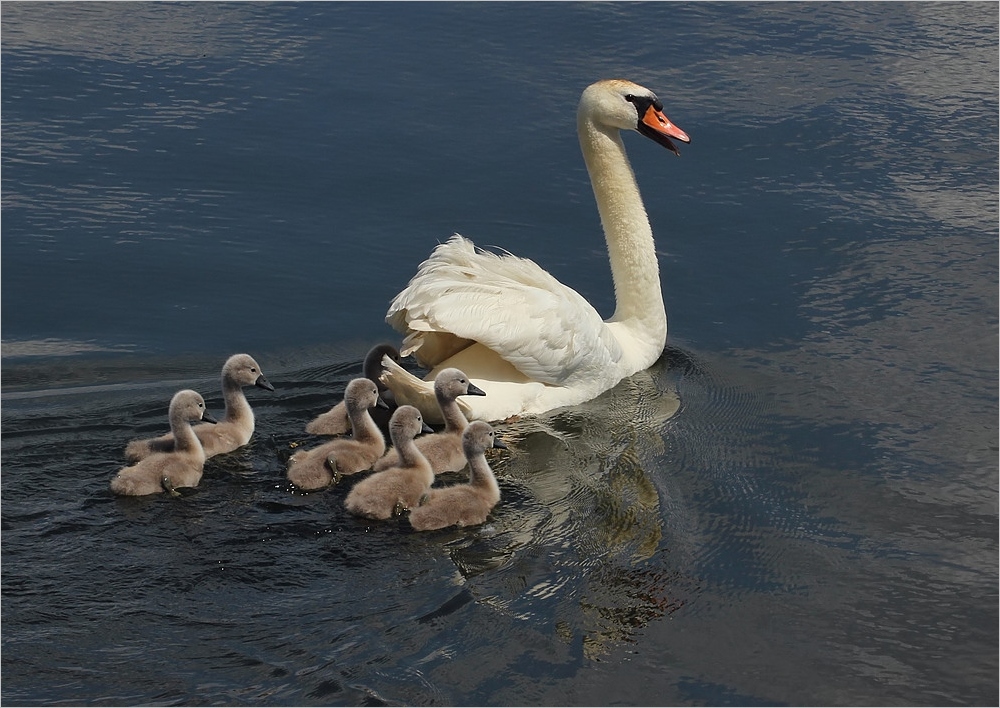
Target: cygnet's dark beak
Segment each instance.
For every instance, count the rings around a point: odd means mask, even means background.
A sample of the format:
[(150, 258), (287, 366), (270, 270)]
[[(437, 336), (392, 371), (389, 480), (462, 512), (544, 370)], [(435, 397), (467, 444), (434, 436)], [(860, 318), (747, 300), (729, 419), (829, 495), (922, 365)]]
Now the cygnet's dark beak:
[(382, 395), (378, 395), (376, 401), (376, 407), (384, 409), (389, 410), (388, 404), (383, 400)]
[(256, 386), (272, 392), (275, 391), (274, 387), (266, 378), (262, 373), (257, 378), (254, 384)]
[(214, 424), (218, 422), (214, 417), (209, 414), (207, 410), (203, 412), (201, 420), (202, 421)]
[(470, 381), (468, 385), (468, 389), (465, 395), (471, 395), (484, 396), (488, 395), (485, 392)]

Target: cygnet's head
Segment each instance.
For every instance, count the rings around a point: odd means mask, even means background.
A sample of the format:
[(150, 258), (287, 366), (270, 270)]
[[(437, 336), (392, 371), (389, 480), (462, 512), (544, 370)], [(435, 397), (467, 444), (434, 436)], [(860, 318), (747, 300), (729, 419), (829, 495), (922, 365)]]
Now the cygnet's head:
[(435, 395), (440, 400), (451, 401), (462, 395), (474, 395), (485, 396), (486, 393), (470, 381), (468, 377), (460, 370), (456, 368), (447, 368), (438, 373), (435, 379), (434, 386)]
[(424, 423), (421, 413), (417, 408), (409, 405), (403, 405), (396, 409), (389, 421), (389, 432), (394, 446), (399, 447), (401, 443), (407, 440), (411, 440), (422, 432), (432, 432), (431, 428)]
[(506, 445), (497, 437), (494, 430), (488, 423), (481, 421), (473, 421), (465, 430), (462, 437), (463, 450), (468, 458), (482, 454), (487, 450), (494, 447), (502, 449), (507, 449)]
[(365, 378), (357, 378), (350, 381), (345, 390), (344, 398), (345, 404), (349, 411), (358, 411), (369, 410), (379, 405), (385, 406), (380, 397), (375, 383), (369, 379)]
[(212, 416), (207, 412), (204, 399), (197, 391), (186, 389), (178, 392), (172, 397), (169, 408), (169, 414), (171, 418), (178, 416), (187, 422), (196, 421), (216, 422)]
[(273, 387), (263, 374), (259, 365), (250, 355), (242, 353), (233, 355), (226, 361), (222, 370), (222, 379), (234, 382), (241, 386), (254, 385), (270, 391), (275, 391)]
[(374, 346), (368, 353), (365, 358), (363, 365), (363, 370), (365, 377), (377, 382), (382, 370), (382, 365), (383, 357), (387, 355), (394, 361), (398, 362), (400, 357), (398, 349), (393, 345), (386, 343), (381, 343)]

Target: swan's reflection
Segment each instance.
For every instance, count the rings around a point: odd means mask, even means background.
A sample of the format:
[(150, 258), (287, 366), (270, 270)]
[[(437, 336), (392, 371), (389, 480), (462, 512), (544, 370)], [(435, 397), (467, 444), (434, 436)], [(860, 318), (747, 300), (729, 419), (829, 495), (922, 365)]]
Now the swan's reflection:
[(627, 379), (595, 400), (541, 417), (521, 420), (498, 427), (511, 452), (491, 462), (505, 494), (491, 521), (478, 535), (458, 534), (449, 546), (451, 557), (479, 600), (514, 618), (550, 625), (561, 639), (582, 638), (585, 653), (591, 657), (605, 652), (609, 642), (626, 640), (635, 629), (680, 607), (694, 586), (684, 569), (684, 538), (690, 538), (691, 516), (671, 487), (671, 421), (680, 409), (675, 361), (669, 349), (654, 366)]

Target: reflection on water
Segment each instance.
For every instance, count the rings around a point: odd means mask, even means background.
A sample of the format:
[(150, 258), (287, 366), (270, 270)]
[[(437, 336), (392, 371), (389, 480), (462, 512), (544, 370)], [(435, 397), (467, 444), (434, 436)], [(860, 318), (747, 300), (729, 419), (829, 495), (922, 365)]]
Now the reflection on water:
[(125, 345), (115, 346), (107, 346), (92, 342), (70, 341), (50, 338), (39, 340), (4, 341), (2, 345), (2, 357), (6, 359), (11, 358), (15, 359), (25, 357), (61, 357), (100, 352), (118, 352), (127, 351), (131, 348)]
[[(125, 6), (109, 3), (98, 6), (79, 5), (68, 9), (60, 3), (39, 2), (29, 6), (12, 4), (3, 15), (4, 50), (31, 51), (79, 56), (124, 64), (132, 62), (167, 65), (214, 56), (237, 55), (244, 61), (262, 64), (286, 61), (299, 56), (303, 42), (300, 37), (287, 35), (280, 25), (285, 12), (280, 6), (266, 11), (252, 5), (204, 4), (191, 7), (148, 5)], [(248, 44), (243, 36), (251, 27), (256, 41)]]
[[(492, 599), (495, 604), (520, 619), (531, 620), (538, 600), (571, 598), (584, 611), (582, 617), (556, 619), (557, 633), (582, 636), (585, 655), (593, 658), (608, 650), (606, 643), (626, 639), (646, 622), (684, 604), (692, 582), (677, 568), (689, 514), (668, 494), (661, 500), (658, 488), (669, 489), (671, 457), (665, 447), (666, 426), (679, 407), (674, 377), (667, 373), (666, 357), (655, 366), (628, 379), (593, 402), (537, 419), (526, 419), (500, 428), (511, 451), (493, 467), (506, 485), (516, 486), (501, 533), (508, 538), (504, 553), (517, 559), (504, 573), (514, 573), (524, 584), (513, 597)], [(666, 533), (671, 554), (657, 559), (652, 569), (642, 565), (661, 551)], [(543, 538), (549, 552), (534, 553)], [(587, 586), (575, 588), (584, 575)], [(662, 571), (661, 563), (669, 564), (671, 572)]]

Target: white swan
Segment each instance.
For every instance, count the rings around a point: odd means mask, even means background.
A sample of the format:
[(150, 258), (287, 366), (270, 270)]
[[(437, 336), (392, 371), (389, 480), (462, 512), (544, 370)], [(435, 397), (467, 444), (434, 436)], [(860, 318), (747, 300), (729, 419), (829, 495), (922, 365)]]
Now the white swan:
[(521, 414), (538, 414), (555, 408), (584, 402), (615, 386), (620, 380), (652, 365), (665, 347), (667, 325), (651, 228), (620, 135), (620, 130), (635, 130), (677, 153), (671, 138), (690, 143), (688, 136), (665, 117), (660, 101), (650, 90), (626, 80), (604, 80), (587, 87), (580, 99), (577, 121), (578, 133), (605, 234), (617, 301), (616, 313), (606, 322), (580, 294), (561, 283), (530, 260), (484, 252), (458, 234), (436, 248), (404, 290), (391, 303), (385, 321), (405, 335), (401, 356), (413, 354), (420, 365), (431, 370), (423, 382), (386, 357), (382, 381), (393, 391), (399, 404), (415, 405), (429, 422), (438, 422), (440, 416), (431, 385), (440, 370), (453, 366), (466, 372), (475, 384), (490, 393), (487, 397), (463, 401), (469, 419), (498, 420)]

